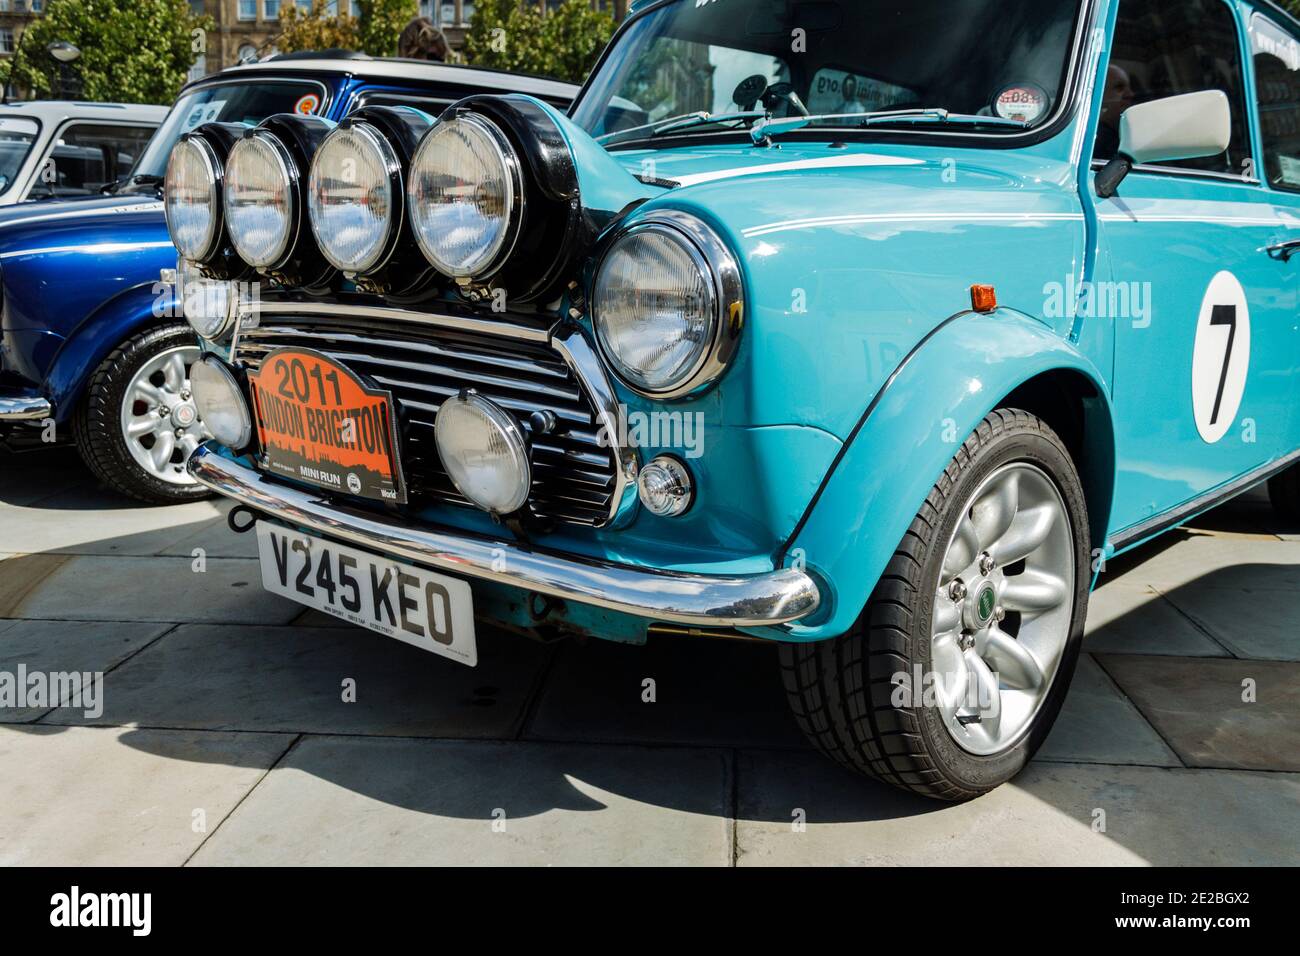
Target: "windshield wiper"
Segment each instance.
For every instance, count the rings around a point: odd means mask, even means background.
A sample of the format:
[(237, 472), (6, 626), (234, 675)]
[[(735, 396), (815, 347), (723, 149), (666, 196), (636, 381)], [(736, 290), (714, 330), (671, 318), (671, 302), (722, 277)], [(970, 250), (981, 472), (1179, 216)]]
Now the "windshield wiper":
[(596, 137), (596, 142), (607, 146), (634, 139), (651, 138), (680, 130), (718, 123), (753, 119), (762, 121), (768, 114), (764, 111), (747, 111), (731, 113), (713, 114), (706, 111), (696, 111), (633, 127)]
[(850, 120), (855, 122), (836, 124), (843, 127), (865, 128), (888, 123), (956, 123), (972, 125), (996, 125), (1024, 129), (1029, 125), (1026, 121), (971, 114), (954, 113), (942, 108), (913, 109), (836, 114), (821, 114), (765, 119), (755, 123), (748, 129), (755, 146), (769, 142), (773, 135), (800, 130), (816, 122)]

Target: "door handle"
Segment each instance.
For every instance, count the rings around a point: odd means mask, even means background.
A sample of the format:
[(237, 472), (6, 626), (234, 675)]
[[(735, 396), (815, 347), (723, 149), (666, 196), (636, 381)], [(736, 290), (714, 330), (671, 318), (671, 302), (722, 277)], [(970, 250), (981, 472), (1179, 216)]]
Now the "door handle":
[(1270, 257), (1276, 260), (1284, 262), (1289, 262), (1293, 256), (1300, 254), (1300, 238), (1279, 243), (1267, 247), (1262, 251), (1266, 251)]

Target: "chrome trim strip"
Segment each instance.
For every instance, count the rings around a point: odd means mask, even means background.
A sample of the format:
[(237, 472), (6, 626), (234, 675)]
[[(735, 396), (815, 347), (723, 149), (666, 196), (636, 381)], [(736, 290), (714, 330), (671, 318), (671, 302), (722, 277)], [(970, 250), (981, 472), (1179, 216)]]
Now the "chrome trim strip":
[(240, 304), (238, 329), (243, 326), (245, 317), (251, 317), (256, 325), (256, 318), (261, 314), (302, 316), (306, 318), (317, 315), (354, 319), (370, 319), (428, 325), (438, 328), (512, 338), (545, 345), (551, 339), (551, 326), (534, 326), (473, 317), (417, 312), (398, 308), (319, 302), (273, 302), (261, 301)]
[(604, 366), (579, 326), (570, 324), (556, 330), (551, 343), (572, 370), (576, 378), (589, 393), (598, 417), (598, 434), (603, 432), (614, 452), (616, 480), (607, 525), (617, 527), (625, 523), (635, 512), (638, 501), (637, 482), (640, 466), (636, 448), (618, 443), (625, 430), (620, 428), (621, 408)]
[(50, 417), (53, 412), (53, 406), (48, 400), (42, 397), (26, 397), (22, 398), (0, 398), (0, 421), (24, 421), (39, 420)]
[(377, 516), (350, 509), (345, 505), (268, 478), (259, 472), (217, 454), (204, 445), (189, 458), (186, 470), (201, 484), (271, 518), (355, 546), (423, 565), (460, 577), (470, 577), (663, 622), (708, 627), (758, 627), (791, 623), (813, 614), (821, 600), (814, 579), (793, 567), (751, 576), (708, 576), (637, 568), (592, 559), (543, 553), (509, 541), (500, 541), (447, 530), (409, 528)]

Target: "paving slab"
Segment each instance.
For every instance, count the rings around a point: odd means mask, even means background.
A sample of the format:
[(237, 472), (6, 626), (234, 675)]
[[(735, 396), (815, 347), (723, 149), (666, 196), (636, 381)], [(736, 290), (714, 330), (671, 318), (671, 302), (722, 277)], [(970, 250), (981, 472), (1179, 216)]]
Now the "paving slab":
[(1086, 650), (1095, 652), (1128, 653), (1204, 657), (1230, 657), (1229, 652), (1184, 615), (1152, 587), (1111, 581), (1094, 591), (1090, 600), (1084, 644)]
[[(1100, 663), (1188, 766), (1300, 772), (1300, 664), (1279, 662), (1180, 659), (1114, 655), (1100, 657)], [(1243, 702), (1243, 681), (1254, 681), (1255, 703)]]
[(304, 737), (204, 845), (191, 862), (197, 865), (726, 865), (731, 859), (731, 830), (728, 818), (731, 784), (725, 753), (708, 750)]
[(203, 573), (196, 573), (191, 558), (52, 554), (32, 554), (6, 560), (0, 567), (0, 615), (19, 618), (161, 622), (287, 623), (300, 612), (300, 605), (264, 591), (256, 560), (207, 558)]
[[(1028, 865), (1119, 866), (1123, 865), (1216, 866), (1294, 865), (1300, 854), (1300, 775), (1033, 762), (1016, 780), (977, 800), (961, 805), (940, 804), (856, 777), (815, 755), (743, 752), (737, 762), (738, 811), (737, 842), (739, 865), (928, 865), (959, 866)], [(805, 830), (798, 831), (796, 813), (806, 821)]]
[(64, 446), (33, 450), (19, 454), (0, 449), (0, 510), (6, 505), (22, 507), (75, 487), (91, 487), (95, 482), (74, 448)]
[(150, 505), (95, 488), (75, 487), (26, 506), (6, 506), (0, 513), (0, 550), (7, 551), (113, 555), (151, 555), (192, 533), (196, 524), (210, 520), (218, 515), (215, 504), (208, 500), (168, 506)]
[(1183, 766), (1174, 753), (1090, 655), (1082, 654), (1066, 701), (1051, 733), (1037, 755), (1037, 759), (1079, 763), (1094, 763), (1178, 767)]
[(1192, 532), (1177, 532), (1166, 542), (1159, 541), (1115, 560), (1124, 571), (1123, 577), (1128, 584), (1152, 585), (1165, 594), (1185, 586), (1206, 589), (1264, 592), (1283, 592), (1293, 597), (1300, 589), (1300, 542), (1255, 540)]
[(4, 779), (4, 799), (0, 801), (0, 866), (137, 866), (182, 864), (290, 745), (292, 735), (226, 734), (98, 728), (47, 728), (25, 725), (0, 728), (0, 779)]
[[(0, 670), (17, 675), (19, 665), (25, 666), (26, 673), (76, 672), (81, 674), (110, 671), (170, 628), (168, 624), (147, 625), (131, 622), (27, 621), (0, 621)], [(0, 707), (0, 722), (25, 722), (47, 712), (49, 707)], [(60, 708), (50, 715), (56, 720), (69, 714)]]
[(257, 536), (253, 533), (237, 534), (230, 529), (225, 515), (235, 506), (230, 502), (223, 502), (218, 505), (220, 516), (194, 525), (180, 538), (160, 550), (160, 554), (192, 557), (194, 549), (201, 547), (208, 557), (229, 558), (254, 558), (258, 557)]
[[(366, 630), (190, 625), (180, 627), (107, 676), (105, 713), (100, 722), (171, 728), (472, 738), (514, 737), (542, 668), (546, 649), (527, 640), (483, 628), (479, 634), (480, 665), (474, 669)], [(344, 701), (346, 680), (355, 691), (355, 701)], [(83, 724), (75, 712), (59, 719)]]
[[(771, 645), (704, 639), (653, 637), (644, 647), (593, 641), (585, 645), (561, 646), (525, 736), (545, 740), (668, 743), (702, 746), (735, 746), (803, 749), (809, 746), (793, 721), (781, 684), (776, 648)], [(654, 702), (646, 702), (647, 681), (653, 681)]]
[(1281, 661), (1300, 661), (1300, 596), (1278, 592), (1230, 589), (1184, 585), (1168, 592), (1163, 597), (1237, 657)]

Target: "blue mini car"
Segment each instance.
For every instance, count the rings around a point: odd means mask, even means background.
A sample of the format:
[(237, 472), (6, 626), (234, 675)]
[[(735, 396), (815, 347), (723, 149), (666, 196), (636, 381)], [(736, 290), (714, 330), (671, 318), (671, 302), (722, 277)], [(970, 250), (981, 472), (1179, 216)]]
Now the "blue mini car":
[(214, 436), (187, 463), (198, 482), (239, 502), (231, 524), (257, 533), (265, 587), (466, 665), (476, 663), (475, 620), (638, 643), (655, 634), (757, 638), (777, 645), (793, 712), (816, 745), (844, 765), (930, 797), (967, 800), (1011, 778), (1042, 744), (1064, 700), (1081, 643), (1090, 589), (1108, 559), (1265, 480), (1284, 515), (1300, 513), (1300, 259), (1300, 24), (1266, 0), (659, 0), (635, 6), (567, 116), (532, 96), (472, 96), (443, 111), (363, 108), (339, 123), (281, 114), (251, 130), (210, 123), (181, 138), (167, 167), (166, 212), (183, 265), (237, 304), (203, 330), (205, 354), (191, 374), (197, 406)]
[[(253, 125), (280, 111), (336, 119), (362, 105), (407, 103), (438, 110), (474, 92), (526, 91), (564, 109), (578, 90), (570, 84), (427, 62), (290, 55), (227, 70), (187, 86), (130, 173), (106, 195), (85, 200), (15, 206), (0, 213), (0, 439), (19, 448), (67, 438), (74, 440), (89, 467), (107, 486), (152, 503), (183, 500), (209, 493), (185, 472), (185, 458), (207, 435), (190, 394), (189, 368), (199, 355), (198, 342), (183, 317), (183, 302), (175, 284), (160, 282), (160, 270), (174, 270), (177, 255), (169, 238), (159, 193), (170, 149), (183, 134), (206, 122), (219, 121)], [(49, 118), (56, 115), (42, 106), (20, 105)]]

